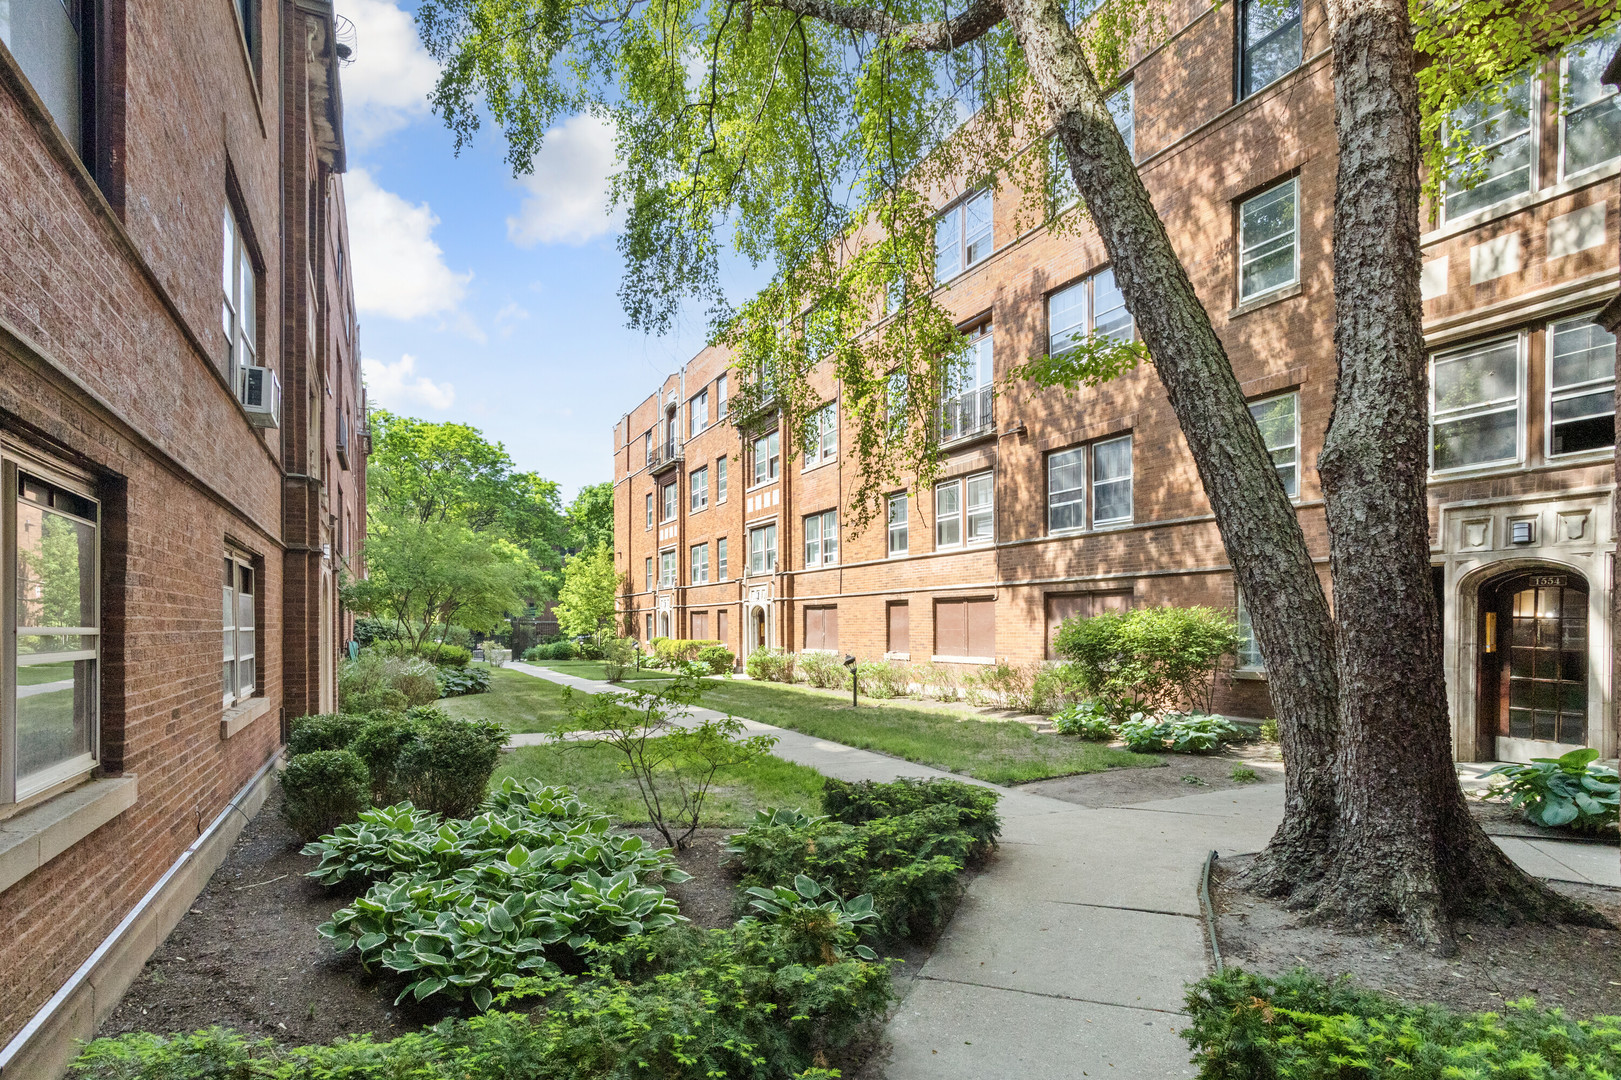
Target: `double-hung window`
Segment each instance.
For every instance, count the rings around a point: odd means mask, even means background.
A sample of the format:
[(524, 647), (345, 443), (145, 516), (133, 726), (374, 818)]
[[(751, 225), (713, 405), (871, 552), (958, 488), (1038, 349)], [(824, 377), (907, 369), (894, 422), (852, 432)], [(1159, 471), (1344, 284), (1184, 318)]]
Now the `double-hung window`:
[(1431, 361), (1431, 468), (1438, 472), (1511, 462), (1519, 460), (1521, 348), (1518, 334), (1438, 354)]
[(716, 540), (716, 580), (724, 582), (728, 579), (728, 539), (723, 537)]
[(754, 575), (770, 574), (776, 572), (777, 556), (777, 525), (773, 523), (751, 529), (749, 533), (749, 574)]
[(690, 584), (696, 585), (709, 583), (709, 546), (707, 542), (692, 546), (690, 553), (691, 564), (690, 573)]
[(668, 522), (675, 520), (678, 513), (678, 485), (673, 482), (662, 486), (662, 514), (661, 521)]
[(646, 590), (651, 591), (654, 586), (654, 576), (653, 559), (649, 556), (645, 561), (645, 586)]
[[(1069, 164), (1057, 135), (1048, 136), (1049, 204), (1049, 216), (1055, 217), (1081, 201)], [(1113, 118), (1130, 157), (1135, 161), (1134, 132), (1134, 83), (1129, 82), (1106, 98), (1105, 103)]]
[(1550, 456), (1579, 453), (1615, 446), (1615, 405), (1616, 337), (1594, 322), (1590, 314), (1554, 322), (1549, 328), (1550, 345), (1548, 419)]
[(1125, 306), (1123, 295), (1116, 283), (1112, 268), (1107, 268), (1051, 294), (1048, 299), (1049, 355), (1060, 356), (1076, 348), (1088, 334), (1097, 334), (1128, 343), (1134, 339), (1134, 320)]
[(1246, 98), (1274, 82), (1299, 66), (1302, 61), (1302, 33), (1300, 0), (1242, 0), (1239, 10), (1241, 54), (1240, 65), (1240, 98)]
[(0, 42), (4, 43), (57, 125), (81, 157), (88, 157), (85, 148), (83, 90), (87, 39), (92, 36), (90, 21), (92, 9), (87, 0), (11, 0), (0, 6)]
[(943, 283), (987, 258), (993, 249), (992, 193), (987, 189), (975, 193), (937, 216), (935, 227), (935, 277), (937, 283)]
[(811, 414), (807, 426), (805, 453), (806, 468), (833, 459), (837, 454), (837, 415), (835, 403), (829, 403)]
[(654, 501), (654, 494), (650, 492), (645, 495), (646, 522), (645, 529), (650, 531), (653, 527), (655, 518)]
[(1080, 530), (1085, 527), (1085, 505), (1086, 447), (1075, 447), (1070, 449), (1054, 452), (1048, 455), (1048, 529), (1050, 533)]
[(0, 706), (0, 804), (16, 802), (90, 771), (98, 753), (99, 701), (99, 504), (85, 491), (40, 475), (29, 465), (7, 458), (3, 462), (3, 497), (10, 514), (3, 538), (6, 603), (0, 617), (4, 654), (0, 664), (6, 675)]
[(716, 491), (715, 500), (717, 504), (726, 502), (728, 491), (728, 459), (723, 457), (716, 460)]
[(1536, 79), (1529, 70), (1482, 90), (1474, 99), (1456, 108), (1446, 122), (1447, 141), (1480, 159), (1458, 163), (1444, 182), (1444, 214), (1448, 221), (1487, 208), (1534, 189), (1536, 183), (1533, 136)]
[(780, 470), (780, 455), (779, 432), (775, 430), (754, 440), (753, 447), (753, 472), (752, 483), (756, 486), (777, 480)]
[(223, 621), (223, 704), (229, 707), (253, 696), (256, 676), (256, 652), (255, 571), (249, 560), (234, 554), (224, 556)]
[(889, 496), (887, 503), (886, 523), (887, 543), (887, 553), (890, 557), (908, 554), (908, 497), (905, 492)]
[(1299, 279), (1299, 247), (1298, 178), (1291, 178), (1242, 203), (1239, 212), (1239, 302), (1244, 303), (1296, 283)]
[(690, 505), (689, 512), (694, 513), (707, 508), (709, 497), (708, 466), (704, 466), (693, 471), (689, 479), (689, 499)]
[(663, 589), (673, 588), (677, 583), (677, 551), (672, 549), (659, 552), (659, 587)]
[(1130, 156), (1135, 160), (1134, 135), (1134, 82), (1127, 82), (1124, 86), (1108, 97), (1105, 103), (1113, 118)]
[(696, 436), (704, 430), (708, 422), (708, 390), (700, 392), (689, 401), (689, 437)]
[(240, 380), (243, 369), (256, 366), (256, 286), (255, 273), (242, 231), (231, 209), (226, 207), (223, 217), (223, 243), (222, 286), (223, 290), (222, 323), (227, 343), (227, 380), (237, 394), (241, 395)]
[(651, 429), (644, 433), (644, 466), (651, 465), (652, 461), (653, 433)]
[(1133, 515), (1133, 497), (1132, 436), (1127, 435), (1094, 444), (1092, 448), (1092, 524), (1098, 526), (1130, 522)]
[(1298, 466), (1299, 429), (1298, 424), (1298, 394), (1293, 392), (1250, 404), (1249, 411), (1258, 427), (1285, 490), (1291, 498), (1297, 497), (1299, 489)]
[(836, 510), (829, 510), (822, 513), (810, 515), (804, 518), (805, 557), (804, 564), (806, 568), (837, 563), (839, 542)]
[(994, 341), (991, 323), (987, 322), (967, 332), (968, 341), (954, 360), (948, 365), (942, 395), (940, 426), (940, 441), (947, 442), (976, 435), (990, 430), (994, 423)]
[(945, 481), (936, 486), (936, 549), (948, 549), (966, 545), (981, 545), (991, 543), (994, 538), (994, 486), (991, 472), (987, 471), (964, 478)]
[(717, 420), (726, 416), (728, 409), (727, 399), (728, 381), (727, 376), (723, 374), (716, 379), (717, 401)]
[(1245, 672), (1264, 672), (1266, 668), (1265, 661), (1255, 636), (1250, 614), (1241, 591), (1236, 598), (1236, 620), (1238, 633), (1240, 640), (1236, 655), (1236, 669)]
[(1566, 94), (1562, 119), (1562, 176), (1571, 177), (1621, 157), (1621, 92), (1603, 82), (1601, 76), (1604, 66), (1621, 45), (1621, 29), (1614, 28), (1607, 34), (1588, 38), (1569, 49), (1563, 59)]

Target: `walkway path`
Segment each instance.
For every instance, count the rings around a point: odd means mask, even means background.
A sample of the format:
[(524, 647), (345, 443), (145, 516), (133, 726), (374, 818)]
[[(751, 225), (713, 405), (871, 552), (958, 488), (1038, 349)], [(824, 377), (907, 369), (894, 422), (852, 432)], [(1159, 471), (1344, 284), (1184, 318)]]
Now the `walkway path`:
[[(1177, 1034), (1185, 984), (1207, 974), (1206, 950), (1196, 886), (1202, 860), (1212, 848), (1229, 855), (1260, 850), (1281, 818), (1282, 784), (1267, 785), (1115, 807), (1091, 808), (1001, 787), (1004, 832), (991, 870), (975, 878), (933, 954), (921, 968), (887, 1029), (892, 1055), (884, 1074), (890, 1080), (1054, 1080), (1094, 1076), (1137, 1080), (1193, 1076), (1186, 1046)], [(953, 774), (748, 720), (748, 730), (778, 737), (775, 754), (845, 780), (948, 776)], [(1621, 872), (1610, 849), (1544, 841), (1502, 840), (1503, 848), (1532, 874), (1621, 885)], [(516, 662), (513, 669), (593, 693), (620, 688)]]

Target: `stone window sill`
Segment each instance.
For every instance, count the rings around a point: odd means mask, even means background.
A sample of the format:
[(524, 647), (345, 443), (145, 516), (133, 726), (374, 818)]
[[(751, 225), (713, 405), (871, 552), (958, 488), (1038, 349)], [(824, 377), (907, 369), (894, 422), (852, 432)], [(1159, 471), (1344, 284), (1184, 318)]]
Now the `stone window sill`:
[(1292, 284), (1241, 303), (1228, 312), (1229, 320), (1240, 317), (1254, 311), (1284, 300), (1299, 296), (1302, 292), (1302, 285), (1299, 280)]
[(220, 721), (220, 741), (227, 740), (270, 711), (270, 700), (265, 697), (254, 697), (243, 703), (225, 710)]
[(1263, 669), (1245, 669), (1231, 671), (1231, 678), (1235, 680), (1252, 681), (1267, 681), (1267, 672)]
[(137, 776), (126, 775), (91, 781), (0, 823), (0, 893), (6, 890), (133, 806), (137, 796)]
[(993, 657), (965, 656), (943, 655), (938, 654), (930, 656), (931, 662), (982, 665), (995, 665), (997, 660)]

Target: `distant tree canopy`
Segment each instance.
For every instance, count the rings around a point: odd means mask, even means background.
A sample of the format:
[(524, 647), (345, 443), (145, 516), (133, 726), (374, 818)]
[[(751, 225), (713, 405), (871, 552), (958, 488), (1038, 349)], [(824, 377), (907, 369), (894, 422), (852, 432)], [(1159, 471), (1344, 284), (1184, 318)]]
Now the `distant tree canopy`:
[(564, 568), (564, 580), (555, 611), (560, 631), (569, 636), (584, 634), (594, 635), (611, 627), (615, 611), (615, 600), (621, 577), (615, 570), (612, 549), (609, 543), (605, 541), (569, 557)]
[(584, 552), (606, 542), (611, 550), (613, 543), (613, 486), (611, 480), (582, 487), (565, 512), (567, 534), (566, 547), (569, 552)]

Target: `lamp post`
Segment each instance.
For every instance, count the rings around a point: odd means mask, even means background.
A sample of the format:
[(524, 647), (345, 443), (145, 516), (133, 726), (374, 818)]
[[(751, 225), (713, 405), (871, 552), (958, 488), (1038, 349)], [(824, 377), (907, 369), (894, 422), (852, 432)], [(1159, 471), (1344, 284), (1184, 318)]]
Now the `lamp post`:
[(843, 661), (844, 666), (850, 671), (852, 683), (852, 708), (858, 707), (858, 677), (856, 665), (856, 658), (852, 655), (847, 654)]

